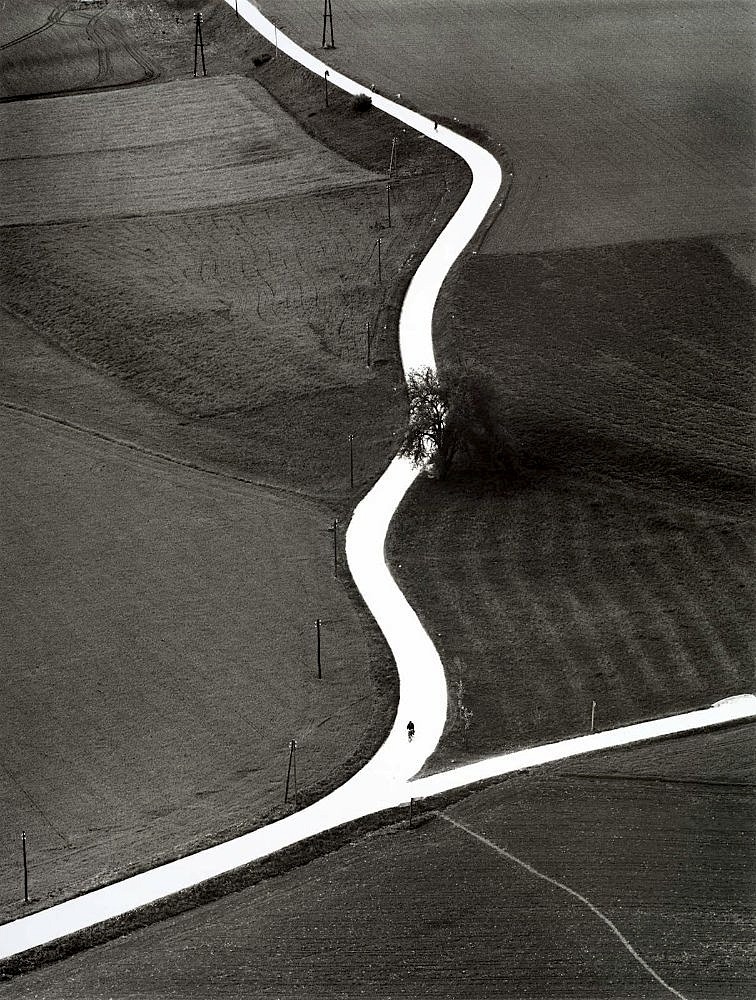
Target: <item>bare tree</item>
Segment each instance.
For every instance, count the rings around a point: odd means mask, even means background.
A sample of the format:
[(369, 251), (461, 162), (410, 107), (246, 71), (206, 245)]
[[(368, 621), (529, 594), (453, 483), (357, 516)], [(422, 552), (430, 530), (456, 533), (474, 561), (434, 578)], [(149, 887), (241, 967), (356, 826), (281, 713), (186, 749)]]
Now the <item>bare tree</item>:
[(434, 369), (427, 368), (411, 372), (407, 382), (409, 401), (409, 424), (400, 452), (418, 465), (427, 463), (430, 471), (443, 480), (453, 467), (487, 473), (514, 473), (519, 467), (515, 451), (505, 429), (505, 416), (498, 396), (490, 378), (483, 371), (467, 366), (444, 375), (443, 382)]

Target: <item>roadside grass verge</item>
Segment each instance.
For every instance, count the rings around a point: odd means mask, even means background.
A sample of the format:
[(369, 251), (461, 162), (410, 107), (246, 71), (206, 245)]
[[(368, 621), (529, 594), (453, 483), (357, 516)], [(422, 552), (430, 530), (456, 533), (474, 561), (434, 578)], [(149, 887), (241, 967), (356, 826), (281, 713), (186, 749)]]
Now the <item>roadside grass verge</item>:
[[(461, 267), (444, 291), (436, 319), (437, 348), (442, 367), (458, 358), (484, 366), (496, 381), (527, 471), (516, 483), (462, 477), (445, 484), (422, 478), (406, 498), (387, 549), (399, 580), (438, 645), (449, 676), (450, 711), (445, 738), (427, 768), (588, 731), (593, 700), (599, 729), (704, 705), (752, 687), (751, 545), (752, 429), (749, 415), (753, 369), (751, 346), (752, 292), (713, 244), (695, 241), (512, 257), (476, 256)], [(458, 723), (456, 683), (462, 679), (464, 706), (474, 714), (467, 734)]]
[[(168, 901), (162, 913), (131, 915), (133, 934), (105, 941), (105, 927), (89, 938), (102, 946), (13, 981), (18, 996), (85, 998), (101, 994), (123, 999), (140, 991), (152, 994), (344, 997), (358, 984), (368, 996), (493, 997), (587, 997), (615, 1000), (668, 995), (634, 961), (593, 914), (563, 892), (550, 887), (434, 815), (438, 808), (539, 869), (580, 891), (613, 920), (647, 962), (685, 996), (697, 1000), (746, 1000), (752, 988), (752, 914), (749, 907), (753, 838), (743, 836), (753, 820), (752, 726), (735, 726), (569, 762), (568, 773), (556, 766), (507, 778), (472, 794), (420, 805), (411, 830), (407, 810), (372, 817), (323, 836), (314, 857), (315, 840), (228, 877), (234, 893), (215, 900), (212, 886), (200, 887), (193, 902), (209, 904), (190, 912), (170, 911), (182, 901)], [(22, 958), (5, 968), (5, 975), (23, 971)]]

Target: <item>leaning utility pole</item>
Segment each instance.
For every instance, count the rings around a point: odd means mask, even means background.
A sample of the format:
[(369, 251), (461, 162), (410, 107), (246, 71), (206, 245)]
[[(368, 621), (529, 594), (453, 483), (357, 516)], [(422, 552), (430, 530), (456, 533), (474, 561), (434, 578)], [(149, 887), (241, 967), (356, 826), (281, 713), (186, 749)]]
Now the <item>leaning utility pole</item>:
[[(333, 30), (331, 0), (324, 0), (323, 26), (322, 39), (322, 48), (335, 48)], [(330, 44), (326, 45), (326, 36), (327, 24), (330, 28)]]
[(197, 59), (198, 49), (201, 55), (202, 71), (202, 75), (206, 76), (206, 70), (204, 53), (204, 49), (201, 24), (202, 24), (202, 14), (199, 12), (195, 12), (195, 32), (194, 55), (194, 77), (197, 77)]
[(391, 178), (396, 170), (396, 161), (397, 139), (395, 136), (392, 141), (390, 160), (388, 172), (388, 177)]
[(297, 771), (296, 768), (296, 741), (292, 739), (289, 744), (289, 758), (286, 783), (284, 803), (287, 803), (288, 799), (290, 780), (293, 773), (294, 795), (294, 803), (296, 808), (298, 804)]

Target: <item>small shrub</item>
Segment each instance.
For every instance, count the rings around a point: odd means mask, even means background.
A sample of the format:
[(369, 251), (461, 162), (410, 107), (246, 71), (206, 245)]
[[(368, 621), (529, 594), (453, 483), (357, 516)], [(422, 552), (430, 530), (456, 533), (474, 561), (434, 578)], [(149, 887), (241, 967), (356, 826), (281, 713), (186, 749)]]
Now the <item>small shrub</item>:
[(361, 114), (366, 112), (372, 107), (372, 98), (367, 93), (360, 93), (353, 98), (352, 107), (354, 111)]

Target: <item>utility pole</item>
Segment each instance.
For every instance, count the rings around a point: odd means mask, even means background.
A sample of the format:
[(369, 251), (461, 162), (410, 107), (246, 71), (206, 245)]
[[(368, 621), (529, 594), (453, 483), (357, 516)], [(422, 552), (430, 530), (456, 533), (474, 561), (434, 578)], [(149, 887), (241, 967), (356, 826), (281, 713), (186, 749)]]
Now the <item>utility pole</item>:
[(329, 71), (327, 68), (324, 72), (325, 103), (326, 107), (330, 106), (329, 105), (329, 96), (328, 83)]
[(378, 257), (378, 275), (379, 283), (383, 282), (382, 281), (382, 269), (381, 246), (381, 239), (382, 238), (378, 237), (376, 243), (377, 243)]
[(388, 173), (388, 177), (391, 178), (396, 170), (396, 159), (397, 137), (392, 138), (392, 143), (390, 161)]
[(348, 436), (349, 443), (350, 461), (350, 488), (354, 488), (354, 455), (353, 446), (354, 436), (352, 432)]
[(22, 850), (23, 856), (24, 878), (24, 902), (29, 904), (28, 883), (28, 875), (27, 852), (25, 831), (22, 831)]
[(590, 730), (592, 734), (594, 731), (594, 726), (595, 712), (596, 704), (595, 700), (592, 701), (591, 716), (591, 721)]
[(284, 803), (287, 804), (290, 784), (290, 780), (293, 774), (294, 794), (294, 803), (296, 808), (298, 804), (297, 772), (296, 767), (296, 741), (292, 739), (289, 744), (289, 759), (287, 773), (285, 793)]
[(235, 0), (235, 10), (236, 16), (238, 19), (238, 0)]
[(316, 621), (317, 649), (317, 672), (318, 679), (322, 679), (321, 660), (321, 621), (318, 617)]
[(194, 77), (197, 77), (197, 57), (198, 49), (201, 55), (202, 69), (202, 75), (207, 76), (206, 71), (202, 33), (202, 14), (199, 12), (195, 12), (195, 32), (194, 55)]
[(333, 548), (334, 570), (334, 576), (337, 577), (338, 573), (338, 560), (337, 537), (337, 529), (338, 523), (337, 519), (334, 519), (333, 524)]
[(391, 219), (391, 185), (389, 182), (386, 187), (387, 193), (388, 222), (388, 227), (390, 228), (392, 224)]
[(367, 367), (370, 368), (371, 366), (371, 347), (370, 326), (369, 321), (366, 321), (366, 343), (367, 363)]
[[(322, 48), (335, 48), (333, 30), (333, 26), (331, 0), (324, 0), (323, 26), (322, 39)], [(327, 24), (330, 28), (330, 44), (326, 46), (326, 36)]]

